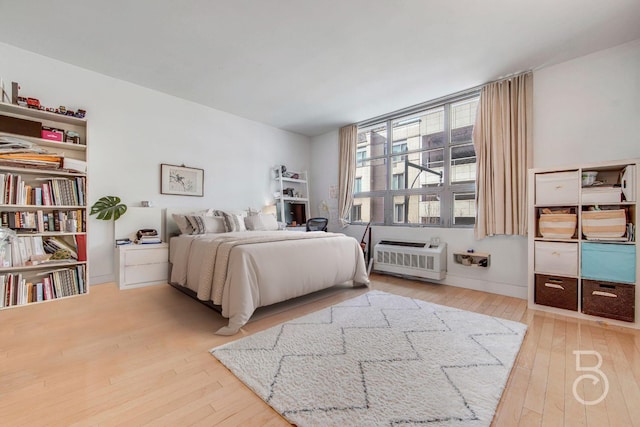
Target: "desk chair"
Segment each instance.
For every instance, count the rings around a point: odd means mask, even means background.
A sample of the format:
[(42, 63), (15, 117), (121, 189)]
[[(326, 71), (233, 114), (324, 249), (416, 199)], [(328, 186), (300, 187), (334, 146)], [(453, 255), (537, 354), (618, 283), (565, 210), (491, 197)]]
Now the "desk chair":
[(325, 231), (326, 233), (327, 229), (328, 219), (319, 217), (317, 218), (311, 218), (307, 220), (306, 225), (306, 231)]

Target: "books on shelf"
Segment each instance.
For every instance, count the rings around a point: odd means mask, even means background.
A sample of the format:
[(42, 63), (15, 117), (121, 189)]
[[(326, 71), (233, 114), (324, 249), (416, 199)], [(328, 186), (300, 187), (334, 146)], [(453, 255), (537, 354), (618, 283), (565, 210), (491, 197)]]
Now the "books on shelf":
[(34, 274), (28, 277), (26, 273), (14, 273), (0, 274), (0, 308), (26, 304), (87, 293), (85, 273), (86, 273), (85, 265), (78, 265), (73, 267), (52, 270)]
[(6, 228), (10, 228), (18, 232), (36, 232), (40, 233), (49, 232), (62, 232), (77, 233), (86, 231), (86, 215), (84, 209), (62, 210), (55, 209), (51, 211), (36, 210), (34, 211), (0, 211), (0, 225)]
[[(34, 266), (52, 263), (71, 263), (87, 261), (86, 237), (85, 233), (76, 235), (63, 237), (63, 236), (20, 235), (11, 239), (7, 243), (0, 245), (0, 267), (4, 268), (30, 266)], [(60, 257), (59, 251), (64, 251), (68, 253), (67, 258)], [(58, 251), (58, 256), (54, 255)]]
[(84, 176), (73, 177), (69, 178), (55, 177), (39, 177), (27, 182), (20, 174), (6, 173), (0, 173), (0, 204), (14, 205), (59, 206), (85, 206), (85, 196), (86, 180)]

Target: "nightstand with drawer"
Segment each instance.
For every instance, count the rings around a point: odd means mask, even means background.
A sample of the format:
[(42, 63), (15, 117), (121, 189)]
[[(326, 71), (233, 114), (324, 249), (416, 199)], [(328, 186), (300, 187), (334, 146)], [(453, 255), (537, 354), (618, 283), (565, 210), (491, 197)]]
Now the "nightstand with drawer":
[(169, 262), (168, 259), (168, 243), (158, 243), (160, 244), (126, 245), (116, 248), (116, 268), (118, 276), (118, 284), (120, 289), (126, 289), (159, 284), (164, 284), (168, 283)]

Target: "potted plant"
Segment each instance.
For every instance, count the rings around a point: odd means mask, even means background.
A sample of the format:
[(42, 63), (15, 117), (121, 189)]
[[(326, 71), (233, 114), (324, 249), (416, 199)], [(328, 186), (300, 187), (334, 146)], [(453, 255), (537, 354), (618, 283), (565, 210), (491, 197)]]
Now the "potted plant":
[(97, 214), (97, 219), (108, 221), (112, 219), (115, 221), (127, 211), (127, 206), (121, 202), (120, 198), (116, 196), (104, 196), (94, 203), (94, 204), (91, 208), (90, 215)]

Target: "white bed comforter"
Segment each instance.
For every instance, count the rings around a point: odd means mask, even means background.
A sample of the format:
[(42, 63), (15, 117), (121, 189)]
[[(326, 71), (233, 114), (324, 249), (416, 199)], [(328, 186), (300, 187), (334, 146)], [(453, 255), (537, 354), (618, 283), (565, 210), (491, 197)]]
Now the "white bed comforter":
[(337, 233), (311, 232), (307, 233), (282, 231), (266, 232), (235, 232), (211, 235), (184, 235), (170, 239), (170, 261), (172, 265), (171, 282), (188, 288), (195, 292), (198, 298), (221, 306), (223, 316), (229, 318), (229, 325), (215, 333), (226, 335), (235, 334), (249, 319), (256, 308), (276, 303), (350, 281), (354, 284), (369, 284), (364, 258), (358, 242), (353, 238)]

